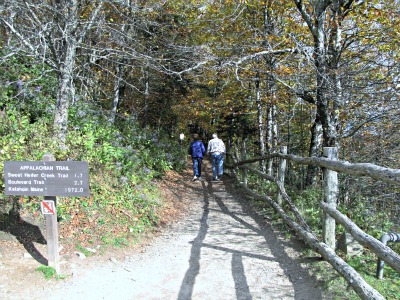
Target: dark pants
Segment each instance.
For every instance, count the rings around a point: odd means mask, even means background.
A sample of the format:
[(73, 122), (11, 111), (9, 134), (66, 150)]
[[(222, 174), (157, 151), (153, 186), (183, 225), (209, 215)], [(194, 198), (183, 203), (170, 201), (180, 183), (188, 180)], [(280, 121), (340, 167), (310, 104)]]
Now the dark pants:
[(201, 177), (202, 158), (192, 158), (193, 164), (193, 170), (194, 176), (199, 177)]

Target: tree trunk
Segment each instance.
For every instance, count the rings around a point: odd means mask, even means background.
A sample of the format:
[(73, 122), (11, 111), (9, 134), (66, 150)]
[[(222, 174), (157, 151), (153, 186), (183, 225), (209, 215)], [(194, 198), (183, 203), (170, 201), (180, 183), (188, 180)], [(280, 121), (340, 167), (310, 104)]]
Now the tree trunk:
[(144, 94), (144, 109), (143, 107), (144, 112), (142, 126), (144, 129), (147, 125), (147, 120), (149, 105), (148, 100), (149, 102), (149, 73), (148, 66), (146, 66), (144, 72), (144, 78), (145, 82), (144, 83), (145, 87)]
[[(265, 147), (264, 134), (265, 134), (264, 130), (263, 109), (261, 101), (261, 97), (260, 82), (259, 74), (257, 74), (257, 79), (255, 84), (256, 86), (256, 93), (257, 113), (258, 120), (257, 125), (258, 125), (259, 141), (259, 148), (260, 156), (264, 156), (265, 154)], [(260, 161), (260, 168), (262, 172), (266, 171), (265, 161)]]
[[(322, 126), (319, 121), (319, 118), (316, 117), (314, 121), (313, 125), (311, 129), (311, 139), (309, 149), (309, 157), (320, 157), (320, 153), (322, 145)], [(304, 185), (309, 186), (315, 186), (317, 182), (318, 174), (318, 167), (309, 165), (307, 168), (306, 184)]]
[[(278, 131), (276, 109), (276, 79), (268, 73), (275, 73), (277, 68), (276, 59), (273, 55), (264, 55), (267, 71), (268, 69), (267, 76), (266, 88), (269, 101), (267, 112), (267, 118), (266, 122), (267, 126), (267, 152), (270, 153), (277, 149), (277, 145)], [(266, 49), (270, 49), (274, 47), (270, 44), (270, 36), (279, 35), (277, 31), (277, 20), (272, 8), (273, 0), (264, 1), (263, 9), (264, 35), (264, 44)], [(268, 160), (267, 163), (266, 171), (271, 177), (274, 173), (273, 166), (273, 160)]]
[(314, 40), (314, 49), (313, 58), (316, 70), (316, 97), (317, 115), (316, 119), (320, 120), (322, 127), (323, 147), (335, 147), (337, 140), (338, 116), (338, 112), (337, 91), (334, 80), (332, 82), (332, 77), (336, 70), (333, 67), (337, 66), (339, 58), (339, 45), (337, 42), (334, 47), (329, 47), (329, 43), (332, 43), (331, 37), (327, 35), (328, 29), (324, 27), (328, 24), (330, 31), (336, 37), (336, 41), (341, 41), (337, 37), (340, 32), (339, 27), (342, 25), (338, 22), (327, 23), (327, 13), (332, 7), (335, 15), (339, 11), (341, 5), (333, 1), (317, 1), (312, 4), (313, 8), (311, 13), (307, 10), (303, 1), (297, 0), (293, 0), (302, 16), (304, 20), (307, 24)]
[(334, 123), (335, 119), (333, 116), (335, 112), (330, 110), (334, 96), (330, 92), (328, 77), (327, 63), (325, 55), (325, 38), (324, 34), (323, 17), (318, 18), (317, 26), (318, 33), (316, 39), (315, 55), (316, 71), (317, 75), (316, 88), (317, 117), (321, 122), (322, 126), (323, 144), (324, 147), (334, 147), (336, 144), (337, 131), (336, 133), (337, 124)]
[[(247, 132), (247, 128), (245, 128), (244, 127), (242, 136), (241, 153), (241, 160), (247, 159), (246, 158), (247, 154), (246, 150)], [(244, 167), (242, 170), (242, 181), (245, 186), (247, 186), (247, 171)]]
[(110, 117), (109, 119), (110, 123), (114, 123), (116, 115), (119, 102), (120, 80), (120, 69), (119, 65), (116, 65), (116, 73), (114, 81), (114, 94), (112, 108), (110, 113)]
[[(278, 129), (277, 112), (277, 108), (275, 102), (275, 92), (272, 92), (271, 95), (271, 103), (272, 101), (271, 110), (271, 114), (272, 120), (271, 118), (272, 130), (272, 139), (271, 150), (274, 152), (278, 150)], [(271, 173), (274, 174), (274, 173), (275, 172)]]
[(68, 126), (68, 114), (69, 106), (72, 101), (74, 96), (73, 93), (74, 89), (73, 88), (73, 71), (75, 64), (76, 54), (76, 50), (77, 42), (74, 36), (71, 35), (65, 39), (66, 46), (64, 50), (65, 54), (63, 61), (60, 66), (59, 75), (59, 84), (57, 94), (56, 110), (55, 113), (54, 124), (55, 134), (58, 140), (61, 147), (65, 147), (66, 138)]
[(118, 107), (124, 99), (126, 86), (123, 79), (124, 77), (124, 73), (125, 73), (123, 65), (123, 60), (120, 65), (117, 61), (117, 64), (115, 68), (114, 87), (113, 103), (112, 106), (109, 119), (110, 123), (114, 123), (115, 122), (116, 114), (117, 116)]
[[(277, 119), (276, 108), (275, 104), (270, 104), (267, 109), (267, 121), (266, 119), (267, 127), (267, 153), (271, 153), (275, 151), (277, 147)], [(273, 176), (274, 172), (273, 167), (273, 160), (268, 160), (267, 163), (267, 174), (271, 176)]]

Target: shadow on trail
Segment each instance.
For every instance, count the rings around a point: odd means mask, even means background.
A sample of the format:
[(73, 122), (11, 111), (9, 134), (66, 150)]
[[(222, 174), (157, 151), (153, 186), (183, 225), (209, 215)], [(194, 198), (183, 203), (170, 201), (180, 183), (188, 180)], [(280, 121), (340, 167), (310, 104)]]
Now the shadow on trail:
[(43, 235), (39, 227), (23, 220), (20, 215), (19, 208), (18, 200), (15, 199), (12, 207), (8, 214), (4, 213), (0, 215), (0, 231), (6, 232), (16, 237), (16, 238), (24, 247), (31, 256), (37, 261), (41, 264), (46, 265), (48, 264), (48, 260), (35, 248), (34, 242), (42, 244), (46, 244), (46, 240)]
[(203, 180), (202, 186), (204, 201), (203, 208), (203, 212), (202, 216), (200, 220), (200, 228), (199, 232), (197, 236), (194, 240), (189, 261), (189, 269), (187, 270), (181, 285), (180, 291), (178, 296), (178, 300), (186, 300), (191, 299), (195, 282), (196, 277), (199, 273), (200, 267), (200, 259), (202, 244), (206, 236), (208, 230), (208, 226), (207, 222), (209, 211), (209, 196), (205, 188), (205, 183)]
[(237, 299), (252, 299), (252, 295), (251, 295), (249, 287), (247, 283), (247, 279), (245, 275), (245, 272), (243, 262), (243, 255), (237, 253), (232, 255), (232, 273), (235, 284), (236, 292)]
[[(221, 209), (221, 211), (227, 214), (234, 219), (264, 238), (266, 243), (269, 248), (274, 259), (279, 265), (284, 272), (285, 276), (288, 277), (293, 285), (294, 293), (294, 299), (308, 299), (310, 290), (304, 289), (304, 282), (314, 282), (314, 280), (303, 267), (300, 266), (300, 261), (292, 259), (285, 251), (285, 244), (292, 244), (298, 241), (293, 241), (290, 243), (285, 242), (278, 239), (275, 234), (273, 228), (270, 223), (265, 222), (264, 218), (257, 213), (249, 204), (244, 201), (238, 201), (244, 213), (252, 218), (257, 223), (258, 227), (257, 228), (243, 220), (236, 214), (231, 212), (224, 203), (223, 198), (216, 197), (217, 203)], [(317, 290), (318, 294), (313, 296), (317, 299), (322, 299), (322, 294), (320, 290)], [(231, 187), (227, 184), (227, 193), (231, 194), (232, 192)], [(252, 298), (243, 298), (247, 300)]]
[[(200, 269), (201, 248), (209, 248), (226, 253), (231, 255), (231, 270), (236, 292), (236, 299), (253, 299), (248, 283), (243, 262), (243, 257), (253, 257), (260, 260), (277, 262), (287, 278), (292, 282), (294, 293), (294, 299), (308, 299), (308, 290), (304, 288), (304, 282), (314, 282), (314, 279), (309, 275), (307, 271), (300, 266), (300, 262), (292, 259), (285, 251), (285, 243), (278, 239), (275, 235), (272, 226), (266, 223), (264, 219), (256, 211), (243, 201), (235, 197), (227, 182), (221, 184), (226, 185), (228, 197), (236, 199), (242, 209), (242, 212), (232, 212), (225, 203), (224, 197), (218, 196), (218, 192), (213, 190), (213, 183), (203, 181), (201, 187), (204, 200), (202, 216), (200, 220), (200, 226), (198, 234), (192, 244), (189, 266), (181, 285), (178, 300), (188, 300), (192, 298), (196, 277), (199, 273)], [(265, 247), (268, 247), (271, 252), (272, 256), (266, 256), (225, 247), (204, 243), (209, 227), (208, 222), (210, 210), (210, 200), (214, 200), (220, 209), (220, 212), (228, 216), (240, 224), (245, 228), (250, 230), (256, 236), (262, 237), (265, 242)], [(244, 220), (242, 216), (250, 217), (257, 225), (256, 227)], [(321, 299), (322, 295), (318, 289), (317, 299)], [(268, 295), (268, 289), (264, 292)], [(252, 234), (246, 234), (247, 237)]]

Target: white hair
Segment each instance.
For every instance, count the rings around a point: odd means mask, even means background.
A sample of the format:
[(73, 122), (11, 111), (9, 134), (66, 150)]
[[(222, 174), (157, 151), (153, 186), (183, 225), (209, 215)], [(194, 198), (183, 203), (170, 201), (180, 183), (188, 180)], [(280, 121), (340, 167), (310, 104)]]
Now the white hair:
[(216, 133), (215, 132), (212, 136), (213, 138), (217, 138), (218, 137)]

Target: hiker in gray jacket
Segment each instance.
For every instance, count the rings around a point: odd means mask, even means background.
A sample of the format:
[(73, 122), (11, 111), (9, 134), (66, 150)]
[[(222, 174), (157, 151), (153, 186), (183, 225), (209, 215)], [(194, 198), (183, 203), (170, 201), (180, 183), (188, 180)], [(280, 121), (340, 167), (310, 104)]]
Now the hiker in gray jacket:
[(211, 157), (213, 176), (213, 180), (219, 180), (222, 175), (223, 175), (223, 171), (224, 155), (226, 151), (225, 145), (222, 140), (218, 138), (218, 136), (215, 132), (212, 136), (213, 138), (209, 141), (207, 149), (207, 152)]

